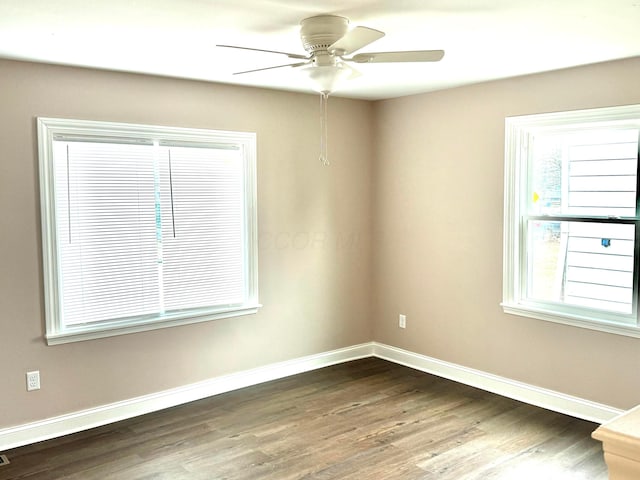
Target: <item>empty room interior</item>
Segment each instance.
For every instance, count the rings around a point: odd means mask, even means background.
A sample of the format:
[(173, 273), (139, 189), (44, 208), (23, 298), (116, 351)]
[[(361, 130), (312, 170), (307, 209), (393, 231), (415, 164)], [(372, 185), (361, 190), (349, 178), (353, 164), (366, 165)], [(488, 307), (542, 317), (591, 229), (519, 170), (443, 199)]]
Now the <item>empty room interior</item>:
[[(118, 479), (167, 478), (576, 479), (637, 478), (631, 465), (620, 478), (602, 452), (608, 430), (590, 437), (640, 405), (640, 327), (637, 310), (639, 241), (638, 137), (640, 130), (640, 3), (635, 0), (504, 1), (438, 0), (395, 2), (348, 0), (337, 2), (191, 0), (85, 2), (0, 0), (0, 331), (0, 479)], [(621, 427), (632, 445), (622, 462), (640, 461), (640, 420), (633, 428)]]

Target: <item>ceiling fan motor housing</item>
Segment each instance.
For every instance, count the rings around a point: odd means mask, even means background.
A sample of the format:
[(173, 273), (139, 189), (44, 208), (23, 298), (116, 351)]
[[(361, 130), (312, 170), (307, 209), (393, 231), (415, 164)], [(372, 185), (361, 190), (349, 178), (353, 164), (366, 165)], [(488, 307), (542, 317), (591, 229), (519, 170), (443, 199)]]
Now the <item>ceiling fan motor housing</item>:
[(345, 35), (348, 29), (349, 21), (347, 18), (333, 15), (322, 15), (312, 17), (302, 20), (300, 34), (304, 49), (311, 54), (316, 52), (325, 50)]

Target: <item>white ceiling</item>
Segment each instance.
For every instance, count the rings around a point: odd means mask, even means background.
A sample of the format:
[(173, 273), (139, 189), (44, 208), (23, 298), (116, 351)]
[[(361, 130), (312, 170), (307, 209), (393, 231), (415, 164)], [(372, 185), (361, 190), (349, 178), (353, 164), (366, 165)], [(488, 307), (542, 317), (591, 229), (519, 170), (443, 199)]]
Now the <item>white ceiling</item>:
[(287, 63), (289, 59), (280, 55), (216, 48), (215, 44), (228, 44), (305, 54), (299, 39), (299, 22), (306, 17), (322, 14), (334, 14), (349, 17), (352, 26), (362, 25), (386, 32), (386, 36), (359, 52), (434, 49), (444, 49), (446, 53), (442, 62), (419, 64), (378, 64), (356, 65), (363, 75), (351, 81), (334, 95), (368, 99), (390, 98), (490, 80), (640, 55), (640, 0), (207, 0), (0, 0), (0, 57), (169, 76), (298, 91), (311, 91), (301, 74), (290, 67), (234, 77), (233, 72)]

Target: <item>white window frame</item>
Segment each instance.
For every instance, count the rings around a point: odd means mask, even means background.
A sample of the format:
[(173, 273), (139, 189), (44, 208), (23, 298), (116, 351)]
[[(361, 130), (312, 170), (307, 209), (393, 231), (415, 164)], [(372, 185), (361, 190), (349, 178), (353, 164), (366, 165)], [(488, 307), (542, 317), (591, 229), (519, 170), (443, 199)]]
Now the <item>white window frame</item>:
[[(536, 132), (569, 130), (615, 126), (632, 126), (636, 128), (640, 127), (640, 105), (621, 106), (511, 117), (505, 119), (504, 233), (503, 242), (503, 300), (501, 304), (505, 313), (633, 337), (640, 337), (637, 309), (632, 316), (628, 315), (605, 314), (597, 310), (588, 311), (586, 307), (574, 308), (568, 305), (553, 305), (526, 300), (526, 280), (527, 242), (524, 234), (523, 219), (526, 212), (528, 185), (528, 146), (531, 138)], [(637, 304), (640, 237), (638, 237), (640, 219), (636, 210), (636, 217), (623, 217), (625, 221), (636, 225), (635, 248), (636, 263), (635, 268), (634, 294)]]
[[(258, 244), (257, 221), (256, 152), (256, 133), (238, 132), (146, 125), (39, 117), (37, 122), (40, 180), (41, 209), (46, 340), (49, 345), (106, 337), (256, 313), (261, 306), (258, 301)], [(157, 317), (152, 320), (138, 319), (65, 326), (61, 320), (59, 280), (61, 267), (58, 254), (56, 233), (55, 184), (53, 164), (53, 139), (65, 137), (111, 139), (116, 142), (122, 138), (146, 141), (163, 141), (191, 143), (202, 145), (225, 145), (241, 150), (243, 165), (244, 211), (244, 249), (245, 301), (240, 305), (190, 311)]]

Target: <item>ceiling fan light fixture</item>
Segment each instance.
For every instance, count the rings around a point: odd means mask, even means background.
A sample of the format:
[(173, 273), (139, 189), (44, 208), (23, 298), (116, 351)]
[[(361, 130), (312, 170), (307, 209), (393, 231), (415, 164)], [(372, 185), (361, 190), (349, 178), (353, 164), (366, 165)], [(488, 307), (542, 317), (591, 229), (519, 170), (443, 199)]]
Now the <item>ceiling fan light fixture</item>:
[(313, 64), (300, 69), (303, 74), (310, 82), (313, 89), (318, 92), (326, 94), (330, 94), (336, 90), (347, 80), (351, 78), (353, 74), (353, 70), (340, 63), (333, 65), (328, 65), (324, 66)]

